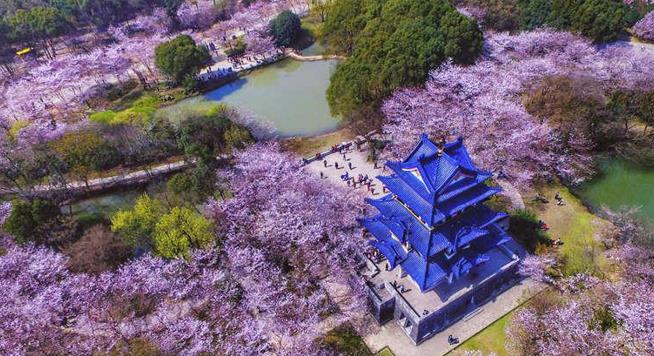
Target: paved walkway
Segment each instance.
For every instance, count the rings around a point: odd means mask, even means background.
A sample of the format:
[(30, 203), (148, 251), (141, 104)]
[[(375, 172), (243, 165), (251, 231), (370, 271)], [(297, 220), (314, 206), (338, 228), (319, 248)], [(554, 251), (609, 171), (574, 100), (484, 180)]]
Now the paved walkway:
[[(329, 155), (324, 159), (328, 162), (326, 168), (323, 160), (317, 160), (307, 165), (305, 169), (317, 176), (323, 175), (323, 179), (332, 184), (339, 185), (355, 189), (371, 197), (380, 197), (383, 195), (381, 182), (375, 176), (385, 174), (380, 164), (376, 169), (372, 163), (367, 161), (368, 155), (366, 145), (360, 151), (355, 148), (350, 148), (344, 151), (344, 155), (339, 153), (334, 153)], [(355, 188), (348, 186), (346, 182), (341, 179), (341, 176), (346, 173), (357, 180), (358, 175), (367, 176), (374, 181), (371, 185), (373, 192), (367, 191), (367, 187), (359, 185)], [(335, 167), (338, 163), (338, 168)]]
[[(80, 181), (67, 182), (66, 186), (60, 185), (47, 184), (35, 186), (29, 193), (37, 196), (62, 191), (67, 191), (71, 193), (82, 193), (97, 192), (117, 187), (146, 182), (156, 177), (183, 170), (194, 165), (196, 161), (194, 158), (190, 160), (180, 160), (138, 170), (124, 173), (112, 176), (93, 179), (88, 180), (88, 182)], [(16, 194), (20, 192), (15, 189), (4, 187), (0, 187), (0, 193), (5, 194)], [(231, 159), (231, 155), (223, 155), (216, 157), (219, 160)]]
[[(112, 176), (93, 179), (88, 180), (88, 182), (80, 181), (69, 182), (65, 185), (53, 184), (47, 184), (35, 186), (29, 193), (35, 196), (39, 196), (62, 191), (67, 191), (73, 193), (81, 193), (96, 192), (120, 186), (124, 186), (149, 181), (155, 177), (183, 170), (194, 164), (194, 161), (187, 161), (181, 160), (179, 161), (163, 164), (145, 169)], [(14, 189), (0, 188), (0, 193), (14, 194), (19, 192)]]

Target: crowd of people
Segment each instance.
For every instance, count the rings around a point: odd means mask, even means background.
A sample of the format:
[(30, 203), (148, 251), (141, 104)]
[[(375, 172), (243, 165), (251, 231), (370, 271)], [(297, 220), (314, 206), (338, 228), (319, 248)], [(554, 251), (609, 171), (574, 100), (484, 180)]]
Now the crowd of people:
[[(354, 151), (355, 148), (351, 145), (338, 145), (332, 147), (330, 153), (338, 155), (341, 159), (334, 159), (332, 165), (327, 158), (329, 156), (322, 154), (317, 154), (315, 159), (320, 160), (322, 158), (323, 168), (327, 168), (332, 167), (337, 170), (345, 169), (345, 172), (339, 176), (341, 181), (347, 184), (347, 186), (355, 189), (361, 187), (366, 187), (368, 193), (375, 195), (379, 194), (375, 186), (377, 185), (374, 181), (374, 179), (364, 172), (356, 174), (353, 171), (359, 167), (354, 166), (352, 161), (348, 154)], [(322, 169), (320, 172), (320, 177), (324, 179), (326, 176)], [(386, 192), (387, 190), (384, 186), (381, 191)], [(376, 161), (374, 164), (375, 169), (378, 169)]]

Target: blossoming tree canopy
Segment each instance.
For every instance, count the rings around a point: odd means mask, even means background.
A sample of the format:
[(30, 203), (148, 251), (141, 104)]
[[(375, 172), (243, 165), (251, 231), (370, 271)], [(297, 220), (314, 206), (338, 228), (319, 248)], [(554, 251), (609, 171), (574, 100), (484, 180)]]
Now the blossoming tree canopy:
[[(360, 309), (365, 300), (357, 282), (350, 283), (356, 249), (360, 243), (360, 229), (355, 219), (360, 209), (360, 197), (353, 192), (331, 187), (302, 170), (296, 157), (279, 151), (277, 144), (257, 144), (238, 154), (236, 169), (224, 172), (234, 196), (231, 200), (211, 202), (208, 207), (216, 218), (219, 236), (224, 236), (224, 247), (229, 261), (234, 267), (234, 275), (244, 287), (246, 295), (252, 295), (250, 306), (266, 312), (262, 321), (295, 347), (310, 343), (316, 336), (314, 326), (322, 320), (322, 312), (331, 308), (333, 302), (338, 302), (343, 314), (332, 315), (333, 318), (349, 318), (351, 313), (357, 315), (366, 309)], [(333, 282), (344, 286), (336, 300), (330, 299), (324, 285), (318, 281), (328, 274)]]
[(598, 50), (589, 41), (571, 34), (545, 30), (523, 33), (518, 35), (496, 34), (487, 38), (485, 55), (476, 64), (464, 67), (448, 63), (433, 71), (424, 88), (403, 89), (396, 92), (383, 105), (385, 120), (384, 130), (392, 139), (391, 155), (397, 158), (412, 146), (414, 138), (422, 132), (437, 135), (444, 131), (464, 136), (472, 155), (481, 165), (497, 171), (501, 170), (517, 183), (527, 183), (539, 177), (539, 172), (553, 172), (572, 182), (579, 182), (594, 172), (590, 155), (593, 144), (586, 135), (579, 134), (563, 136), (550, 122), (536, 118), (527, 111), (522, 101), (522, 95), (547, 76), (566, 76), (581, 74), (594, 79), (604, 89), (652, 90), (654, 59), (646, 53), (630, 48), (620, 47)]
[(635, 24), (633, 28), (635, 34), (641, 39), (647, 41), (654, 41), (654, 10), (653, 12), (648, 13), (645, 17)]

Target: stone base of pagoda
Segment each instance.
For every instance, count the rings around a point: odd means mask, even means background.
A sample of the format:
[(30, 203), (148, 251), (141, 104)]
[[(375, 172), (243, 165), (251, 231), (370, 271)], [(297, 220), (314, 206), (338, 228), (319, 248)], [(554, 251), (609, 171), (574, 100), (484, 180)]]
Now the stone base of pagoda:
[(445, 283), (435, 289), (422, 293), (409, 276), (399, 278), (396, 270), (385, 271), (385, 260), (377, 264), (368, 261), (366, 270), (361, 272), (366, 276), (366, 287), (369, 297), (369, 305), (371, 313), (380, 324), (395, 320), (410, 339), (417, 345), (478, 309), (484, 304), (512, 286), (519, 280), (516, 272), (518, 263), (525, 252), (517, 243), (511, 241), (489, 251), (490, 260), (474, 269), (469, 275), (462, 277), (452, 285)]

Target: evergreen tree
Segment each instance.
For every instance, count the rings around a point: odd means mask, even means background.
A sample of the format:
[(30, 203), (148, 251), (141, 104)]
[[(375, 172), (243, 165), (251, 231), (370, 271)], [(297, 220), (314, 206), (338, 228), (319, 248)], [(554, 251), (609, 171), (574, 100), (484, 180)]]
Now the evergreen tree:
[(196, 76), (201, 67), (211, 59), (211, 55), (206, 47), (197, 46), (194, 40), (189, 35), (180, 35), (174, 39), (158, 46), (155, 50), (155, 65), (176, 84), (180, 84), (187, 76)]

